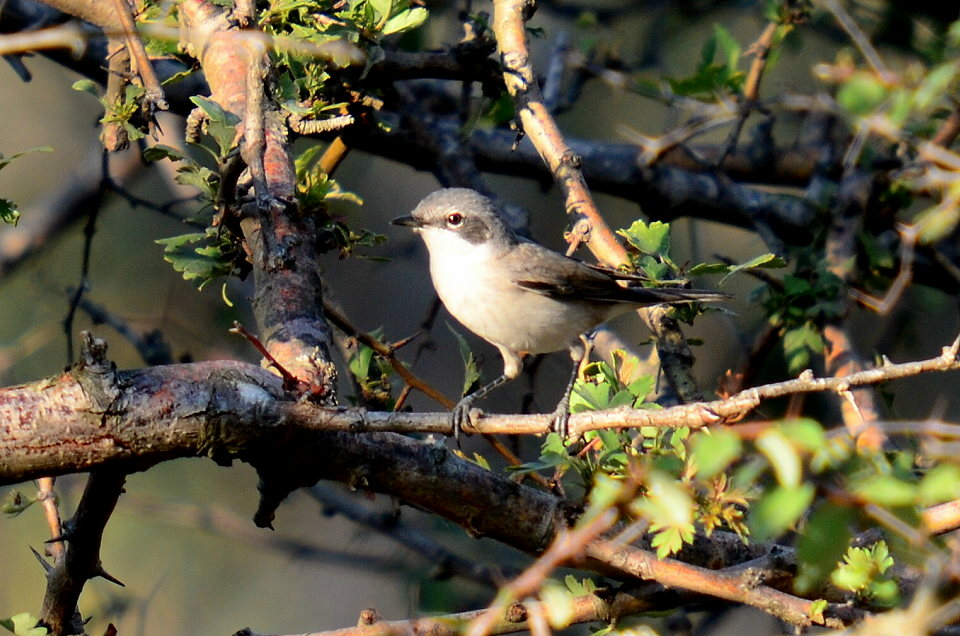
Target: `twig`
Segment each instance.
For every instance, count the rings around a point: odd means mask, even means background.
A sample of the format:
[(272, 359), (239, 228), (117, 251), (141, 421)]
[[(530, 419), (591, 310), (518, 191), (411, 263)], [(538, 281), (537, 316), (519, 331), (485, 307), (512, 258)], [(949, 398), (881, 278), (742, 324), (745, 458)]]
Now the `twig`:
[[(324, 307), (325, 314), (331, 323), (348, 335), (355, 338), (386, 360), (391, 367), (405, 382), (405, 386), (415, 388), (447, 409), (453, 409), (455, 402), (446, 397), (438, 390), (415, 374), (395, 356), (396, 345), (388, 345), (378, 340), (368, 333), (358, 329), (334, 307), (325, 302)], [(492, 435), (483, 434), (484, 439), (512, 466), (518, 466), (523, 463), (516, 455)], [(549, 484), (537, 473), (529, 476), (544, 487), (549, 489)]]
[(169, 106), (166, 100), (162, 89), (138, 34), (131, 12), (131, 8), (126, 0), (113, 0), (115, 14), (123, 28), (123, 35), (126, 45), (135, 64), (135, 70), (139, 75), (145, 91), (143, 98), (143, 108), (147, 119), (153, 126), (154, 120), (154, 114), (156, 110), (168, 110)]
[(493, 604), (483, 613), (471, 622), (465, 632), (465, 636), (487, 636), (509, 605), (537, 592), (545, 580), (558, 567), (565, 562), (579, 555), (587, 544), (611, 527), (618, 519), (618, 511), (614, 508), (608, 508), (591, 520), (572, 530), (562, 530), (558, 532), (549, 549), (518, 577), (513, 581), (501, 587)]
[[(147, 365), (173, 364), (174, 360), (169, 344), (159, 329), (153, 330), (145, 334), (136, 333), (127, 322), (112, 314), (103, 307), (86, 298), (81, 298), (77, 306), (86, 313), (94, 325), (106, 324), (111, 327), (132, 345)], [(67, 289), (68, 295), (73, 295), (75, 290)]]
[(748, 50), (748, 54), (753, 53), (753, 60), (743, 86), (743, 102), (735, 125), (729, 135), (719, 159), (716, 165), (722, 169), (724, 163), (729, 155), (736, 147), (744, 126), (759, 97), (759, 90), (761, 79), (766, 68), (769, 55), (773, 45), (774, 38), (781, 25), (775, 21), (770, 21), (759, 37)]
[[(646, 583), (640, 588), (627, 589), (607, 599), (591, 593), (571, 599), (571, 625), (598, 621), (609, 622), (628, 615), (646, 611), (661, 611), (667, 608), (667, 595), (659, 585)], [(354, 627), (306, 634), (288, 634), (283, 636), (462, 636), (463, 628), (488, 610), (477, 610), (448, 615), (406, 620), (365, 622)], [(527, 631), (531, 628), (526, 619), (532, 606), (541, 604), (534, 602), (515, 604), (491, 626), (489, 634), (505, 634)], [(237, 632), (237, 636), (262, 636), (248, 629)], [(678, 599), (685, 598), (677, 595)]]
[[(621, 545), (607, 540), (597, 540), (587, 546), (585, 556), (647, 580), (654, 580), (669, 587), (677, 587), (756, 607), (796, 626), (808, 626), (814, 623), (813, 601), (793, 596), (764, 585), (758, 585), (740, 573), (719, 572), (691, 565), (672, 559), (659, 559), (654, 553), (628, 545)], [(829, 607), (821, 624), (834, 628), (840, 628), (862, 618), (862, 611), (834, 605)]]
[(39, 488), (38, 499), (42, 506), (52, 540), (47, 543), (47, 554), (52, 557), (56, 564), (61, 558), (64, 551), (64, 543), (58, 539), (63, 535), (57, 497), (54, 490), (55, 478), (51, 477), (43, 477), (37, 480)]
[(74, 57), (79, 57), (87, 47), (88, 34), (75, 22), (69, 22), (61, 25), (33, 31), (0, 35), (0, 55), (9, 55), (31, 51), (37, 51), (53, 49), (68, 49)]
[(63, 327), (66, 340), (67, 354), (66, 358), (68, 365), (73, 363), (74, 359), (73, 328), (73, 321), (83, 293), (87, 291), (92, 244), (96, 229), (96, 223), (101, 207), (102, 200), (106, 190), (105, 178), (108, 168), (107, 155), (104, 151), (101, 155), (101, 174), (96, 193), (92, 198), (91, 204), (87, 212), (87, 222), (84, 227), (84, 240), (80, 271), (80, 281), (71, 297), (67, 314), (63, 321)]
[(444, 396), (441, 392), (412, 372), (395, 355), (395, 347), (381, 342), (368, 333), (356, 328), (348, 319), (329, 303), (325, 302), (323, 306), (325, 314), (330, 322), (339, 329), (362, 344), (370, 348), (377, 354), (385, 359), (406, 385), (416, 389), (445, 408), (452, 409), (455, 405), (454, 401)]
[(940, 127), (930, 141), (934, 144), (946, 147), (950, 146), (960, 133), (960, 103), (954, 102), (954, 107), (948, 116), (942, 123)]
[(892, 82), (893, 76), (866, 35), (859, 27), (853, 19), (837, 0), (823, 0), (825, 5), (864, 56), (867, 61), (884, 81)]

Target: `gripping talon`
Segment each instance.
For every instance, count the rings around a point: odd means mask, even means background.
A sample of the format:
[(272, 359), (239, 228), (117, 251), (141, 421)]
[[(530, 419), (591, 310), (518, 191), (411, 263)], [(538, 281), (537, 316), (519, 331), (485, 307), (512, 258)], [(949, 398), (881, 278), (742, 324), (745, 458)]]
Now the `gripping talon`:
[(566, 441), (569, 434), (569, 426), (568, 426), (570, 414), (569, 409), (569, 400), (564, 400), (558, 405), (557, 409), (553, 414), (552, 431), (558, 434), (561, 438), (561, 440)]
[(463, 430), (463, 426), (465, 422), (469, 421), (471, 407), (474, 400), (468, 396), (460, 401), (454, 408), (451, 415), (453, 434), (459, 449)]

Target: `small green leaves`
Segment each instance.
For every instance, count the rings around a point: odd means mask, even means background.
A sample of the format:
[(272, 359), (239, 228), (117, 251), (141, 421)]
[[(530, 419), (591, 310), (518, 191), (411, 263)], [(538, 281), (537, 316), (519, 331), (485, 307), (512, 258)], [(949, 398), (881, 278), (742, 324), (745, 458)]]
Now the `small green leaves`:
[(715, 23), (713, 36), (706, 41), (701, 51), (701, 60), (694, 75), (680, 79), (668, 78), (672, 89), (676, 94), (704, 99), (714, 98), (717, 93), (739, 93), (742, 89), (745, 74), (737, 69), (740, 59), (741, 49), (739, 44), (723, 26)]
[(4, 198), (0, 198), (0, 221), (7, 224), (16, 225), (20, 216), (19, 210), (15, 202)]
[(189, 99), (203, 111), (207, 118), (206, 131), (216, 143), (219, 151), (217, 155), (218, 160), (223, 161), (234, 147), (236, 138), (236, 128), (240, 121), (239, 117), (230, 112), (223, 109), (217, 102), (201, 96), (193, 96)]
[(692, 543), (694, 534), (694, 515), (696, 507), (687, 490), (671, 476), (659, 471), (652, 471), (647, 479), (647, 495), (633, 503), (631, 508), (634, 513), (650, 522), (650, 528), (654, 535), (651, 545), (656, 551), (659, 558), (664, 558), (679, 551), (685, 543)]
[(881, 605), (894, 605), (899, 597), (896, 581), (885, 575), (895, 561), (890, 555), (886, 542), (881, 540), (868, 549), (855, 547), (849, 548), (838, 566), (830, 575), (831, 582), (838, 587), (854, 592), (859, 596)]
[(21, 613), (12, 616), (8, 619), (0, 619), (0, 625), (18, 636), (46, 636), (49, 632), (47, 628), (37, 626), (39, 619), (28, 613)]
[(744, 263), (736, 265), (729, 265), (721, 263), (707, 264), (699, 264), (694, 266), (688, 271), (688, 275), (693, 276), (708, 274), (725, 273), (726, 275), (719, 281), (718, 286), (722, 286), (724, 282), (733, 275), (742, 272), (748, 271), (754, 269), (773, 269), (786, 267), (786, 262), (783, 258), (771, 253), (766, 253), (753, 258)]
[(789, 373), (795, 375), (809, 367), (811, 354), (818, 354), (824, 351), (824, 341), (819, 331), (810, 321), (797, 327), (787, 330), (783, 334), (783, 348)]
[(242, 259), (242, 251), (237, 248), (226, 238), (226, 234), (221, 235), (216, 228), (208, 228), (205, 232), (191, 233), (154, 241), (164, 246), (164, 259), (173, 265), (175, 270), (181, 272), (185, 280), (192, 281), (201, 289), (213, 279), (233, 273), (239, 269), (238, 259)]
[(71, 86), (75, 90), (88, 93), (96, 97), (104, 108), (104, 115), (99, 122), (103, 124), (113, 123), (121, 125), (130, 140), (138, 140), (145, 137), (145, 132), (139, 127), (130, 122), (135, 117), (140, 109), (141, 99), (145, 93), (145, 89), (140, 84), (128, 83), (124, 86), (123, 93), (112, 102), (101, 96), (98, 85), (89, 79), (83, 79), (76, 82)]
[(655, 256), (664, 256), (669, 254), (670, 246), (670, 224), (657, 221), (648, 224), (638, 218), (629, 228), (620, 230), (617, 233), (627, 239), (629, 243), (643, 254)]
[(183, 162), (177, 168), (175, 179), (179, 184), (196, 188), (207, 201), (212, 203), (216, 197), (219, 176), (213, 171), (176, 149), (162, 144), (156, 144), (144, 149), (143, 156), (145, 161), (158, 161), (164, 159), (168, 159), (174, 162)]
[(574, 595), (566, 587), (557, 581), (548, 579), (541, 588), (539, 597), (545, 609), (548, 622), (554, 630), (563, 629), (569, 626), (575, 616)]
[[(386, 410), (393, 410), (394, 404), (390, 380), (393, 370), (388, 363), (371, 348), (359, 342), (352, 341), (356, 346), (351, 345), (351, 354), (348, 361), (348, 368), (353, 376), (360, 394), (359, 398), (364, 406)], [(370, 333), (374, 338), (382, 341), (383, 337), (382, 329), (378, 328)]]

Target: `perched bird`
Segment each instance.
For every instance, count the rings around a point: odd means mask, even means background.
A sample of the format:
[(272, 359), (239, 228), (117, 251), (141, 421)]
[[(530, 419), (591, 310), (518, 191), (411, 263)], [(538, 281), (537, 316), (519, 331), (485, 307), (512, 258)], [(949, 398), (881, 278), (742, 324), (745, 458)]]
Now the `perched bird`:
[[(497, 387), (517, 377), (522, 369), (521, 353), (546, 353), (569, 348), (576, 362), (573, 375), (554, 414), (554, 429), (565, 436), (570, 396), (583, 350), (579, 337), (609, 319), (642, 306), (721, 300), (730, 297), (720, 292), (670, 288), (645, 288), (638, 286), (640, 278), (623, 272), (597, 267), (563, 255), (517, 235), (505, 222), (495, 202), (471, 189), (451, 188), (437, 191), (425, 197), (409, 215), (392, 220), (392, 224), (410, 227), (422, 237), (429, 253), (431, 278), (436, 291), (449, 313), (470, 330), (496, 347), (504, 360), (503, 375), (461, 399), (452, 412), (453, 431), (458, 435), (473, 403)], [(634, 286), (622, 286), (622, 280)]]

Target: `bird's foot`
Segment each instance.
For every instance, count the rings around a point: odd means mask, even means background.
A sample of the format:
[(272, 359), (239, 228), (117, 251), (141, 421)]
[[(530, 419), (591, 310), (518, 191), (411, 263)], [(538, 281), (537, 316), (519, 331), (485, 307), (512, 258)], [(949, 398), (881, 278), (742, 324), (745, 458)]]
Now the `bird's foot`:
[(553, 413), (551, 427), (552, 431), (558, 434), (565, 443), (569, 433), (569, 427), (568, 425), (570, 416), (569, 407), (569, 399), (562, 400)]
[(470, 413), (473, 402), (472, 396), (468, 396), (460, 400), (454, 408), (451, 415), (453, 434), (459, 448), (464, 424), (470, 423)]

